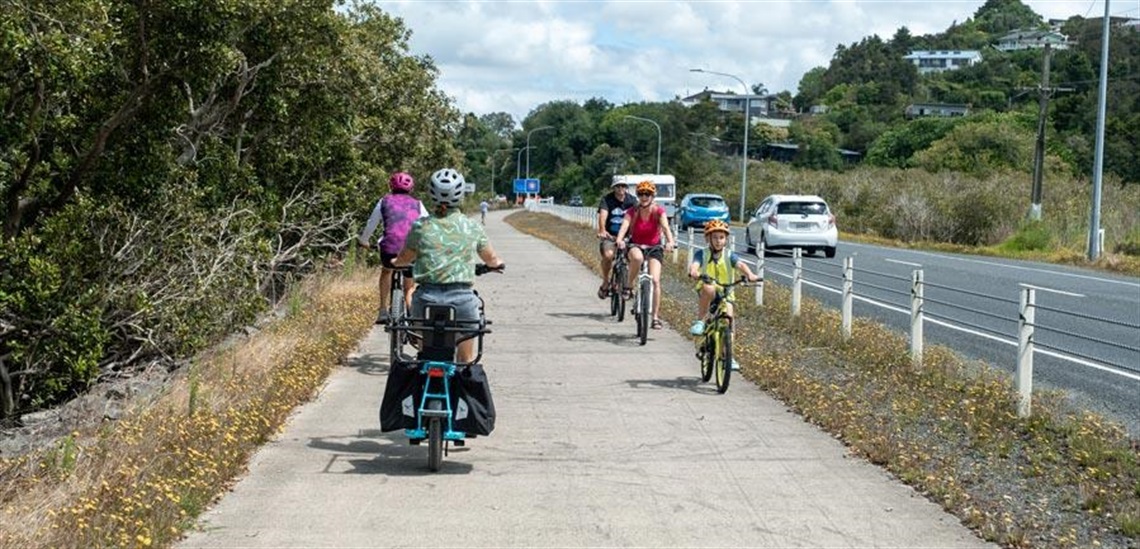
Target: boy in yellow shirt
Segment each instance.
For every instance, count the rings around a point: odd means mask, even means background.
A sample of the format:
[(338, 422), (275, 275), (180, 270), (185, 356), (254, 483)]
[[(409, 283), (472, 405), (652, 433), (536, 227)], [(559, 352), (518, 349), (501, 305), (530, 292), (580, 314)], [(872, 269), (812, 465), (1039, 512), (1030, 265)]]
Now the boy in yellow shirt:
[[(759, 280), (758, 276), (752, 272), (747, 263), (733, 251), (725, 252), (729, 234), (729, 227), (724, 221), (712, 220), (705, 225), (704, 233), (709, 247), (695, 251), (693, 260), (689, 267), (689, 277), (696, 278), (706, 275), (717, 282), (726, 285), (733, 282), (733, 270), (739, 270), (751, 283)], [(691, 335), (701, 335), (705, 328), (704, 319), (707, 315), (716, 291), (716, 286), (702, 281), (697, 283), (696, 291), (699, 297), (699, 305), (698, 314), (690, 329)], [(733, 316), (731, 289), (726, 306), (728, 315)]]

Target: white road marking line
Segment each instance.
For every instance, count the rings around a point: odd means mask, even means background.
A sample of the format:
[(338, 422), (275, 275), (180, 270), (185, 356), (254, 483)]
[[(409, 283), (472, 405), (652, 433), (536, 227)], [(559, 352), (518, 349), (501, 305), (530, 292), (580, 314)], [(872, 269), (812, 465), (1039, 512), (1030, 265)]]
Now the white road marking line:
[[(1140, 288), (1140, 283), (1134, 282), (1066, 272), (1037, 268), (1014, 265), (989, 261), (958, 257), (944, 254), (929, 252), (896, 248), (889, 248), (898, 251), (941, 258), (945, 259), (1007, 268), (1077, 278), (1124, 285), (1133, 287)], [(861, 244), (853, 243), (847, 243), (845, 244), (857, 246)]]

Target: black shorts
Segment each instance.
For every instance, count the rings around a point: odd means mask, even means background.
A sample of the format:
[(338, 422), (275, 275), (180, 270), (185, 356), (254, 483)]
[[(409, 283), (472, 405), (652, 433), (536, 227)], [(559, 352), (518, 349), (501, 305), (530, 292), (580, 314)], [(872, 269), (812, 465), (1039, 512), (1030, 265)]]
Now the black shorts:
[(642, 252), (646, 259), (657, 259), (659, 262), (664, 263), (664, 251), (662, 247), (659, 246), (649, 249), (642, 248)]
[(381, 263), (384, 268), (392, 270), (400, 270), (404, 276), (408, 278), (412, 278), (412, 267), (408, 267), (398, 268), (394, 266), (394, 261), (398, 254), (390, 254), (381, 252)]

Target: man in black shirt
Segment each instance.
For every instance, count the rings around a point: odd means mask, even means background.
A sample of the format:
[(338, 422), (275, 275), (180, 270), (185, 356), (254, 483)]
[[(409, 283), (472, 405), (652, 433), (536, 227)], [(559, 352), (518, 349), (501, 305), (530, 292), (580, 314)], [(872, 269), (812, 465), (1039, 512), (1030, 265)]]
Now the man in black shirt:
[(608, 279), (614, 258), (615, 248), (615, 238), (621, 226), (626, 210), (635, 207), (637, 203), (636, 199), (629, 194), (625, 183), (617, 181), (611, 185), (612, 191), (603, 196), (598, 207), (598, 216), (597, 235), (600, 239), (599, 250), (601, 257), (601, 269), (602, 283), (598, 291), (598, 297), (603, 300), (609, 296)]

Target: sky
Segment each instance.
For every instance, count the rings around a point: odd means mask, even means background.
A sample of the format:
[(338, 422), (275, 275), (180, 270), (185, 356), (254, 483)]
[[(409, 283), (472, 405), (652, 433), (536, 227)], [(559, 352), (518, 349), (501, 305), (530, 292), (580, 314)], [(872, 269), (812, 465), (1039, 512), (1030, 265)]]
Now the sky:
[[(972, 17), (985, 0), (669, 0), (396, 0), (374, 0), (383, 10), (402, 19), (411, 31), (411, 54), (431, 56), (440, 72), (438, 85), (464, 113), (508, 112), (519, 123), (540, 104), (558, 100), (584, 101), (597, 96), (615, 104), (668, 101), (707, 89), (743, 93), (745, 85), (761, 84), (772, 93), (787, 90), (795, 94), (803, 74), (817, 66), (827, 66), (838, 44), (848, 45), (875, 34), (887, 41), (903, 25), (915, 36), (941, 32), (954, 23)], [(1044, 18), (1099, 17), (1104, 14), (1105, 1), (1021, 0)], [(1140, 0), (1108, 0), (1113, 16), (1140, 17)], [(690, 72), (695, 67), (732, 76)]]

